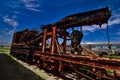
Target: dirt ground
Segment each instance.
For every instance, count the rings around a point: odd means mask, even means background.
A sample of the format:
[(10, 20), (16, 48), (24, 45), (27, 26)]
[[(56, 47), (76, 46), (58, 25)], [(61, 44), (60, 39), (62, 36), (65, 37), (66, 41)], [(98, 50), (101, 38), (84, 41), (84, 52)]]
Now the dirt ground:
[(47, 73), (43, 70), (41, 70), (35, 66), (33, 66), (35, 65), (31, 66), (28, 64), (24, 62), (22, 62), (22, 61), (15, 58), (12, 59), (10, 56), (4, 53), (0, 53), (0, 80), (59, 80), (61, 79), (56, 79), (56, 77), (55, 77), (51, 74)]

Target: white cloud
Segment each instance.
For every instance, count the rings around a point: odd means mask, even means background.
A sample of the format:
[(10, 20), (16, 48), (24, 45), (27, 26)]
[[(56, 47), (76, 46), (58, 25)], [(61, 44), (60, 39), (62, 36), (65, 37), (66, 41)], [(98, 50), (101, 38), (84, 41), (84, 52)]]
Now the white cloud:
[(7, 6), (13, 8), (19, 8), (20, 7), (20, 3), (19, 0), (10, 0), (12, 1), (8, 1), (4, 4)]
[[(120, 0), (106, 0), (104, 3), (104, 4), (100, 5), (100, 9), (102, 7), (108, 6), (110, 8), (110, 10), (112, 10), (112, 15), (109, 21), (108, 21), (108, 25), (109, 27), (112, 27), (113, 25), (120, 24), (120, 6), (119, 3), (120, 3)], [(94, 26), (89, 26), (85, 28), (85, 31), (90, 31), (90, 32), (94, 32), (95, 30), (98, 30), (99, 28), (98, 25), (94, 25)], [(107, 25), (105, 24), (102, 25), (101, 29), (105, 29)], [(95, 28), (94, 26), (96, 26)], [(97, 28), (96, 27), (97, 27)]]
[(108, 22), (109, 26), (111, 26), (116, 24), (120, 24), (120, 17), (117, 18), (111, 21), (109, 21), (109, 24)]
[[(41, 12), (43, 11), (39, 9), (40, 7), (40, 5), (42, 1), (40, 0), (15, 0), (7, 2), (6, 1), (6, 6), (17, 9), (21, 8), (33, 11), (37, 12)], [(14, 11), (15, 15), (16, 14), (20, 13), (18, 11)]]
[(120, 28), (118, 31), (120, 32)]
[(19, 12), (17, 11), (12, 12), (15, 14), (19, 14)]
[[(101, 29), (105, 29), (107, 25), (107, 24), (103, 24), (100, 29), (99, 25), (86, 26), (83, 26), (83, 30), (86, 31), (94, 32), (96, 30)], [(116, 24), (120, 24), (120, 17), (118, 17), (112, 20), (108, 21), (108, 24), (109, 27), (115, 25)]]
[(27, 9), (38, 12), (42, 12), (40, 10), (33, 8), (27, 8)]
[(13, 17), (12, 15), (12, 18), (11, 18), (7, 15), (3, 17), (4, 22), (5, 22), (10, 25), (14, 27), (18, 26), (18, 22), (14, 19), (15, 18), (15, 14)]
[(41, 1), (35, 0), (22, 0), (22, 2), (24, 5), (26, 9), (38, 12), (43, 12), (37, 8), (41, 7), (40, 6), (39, 2)]
[(118, 32), (115, 34), (119, 36), (120, 34), (120, 32)]
[(115, 35), (120, 36), (120, 29), (118, 29), (118, 30), (115, 34)]
[(3, 32), (5, 35), (13, 35), (16, 29), (16, 28), (11, 29), (5, 28)]
[(12, 18), (15, 19), (18, 17), (15, 15), (13, 15)]
[(93, 32), (99, 28), (97, 25), (94, 25), (90, 26), (83, 26), (83, 30), (86, 31), (88, 31)]

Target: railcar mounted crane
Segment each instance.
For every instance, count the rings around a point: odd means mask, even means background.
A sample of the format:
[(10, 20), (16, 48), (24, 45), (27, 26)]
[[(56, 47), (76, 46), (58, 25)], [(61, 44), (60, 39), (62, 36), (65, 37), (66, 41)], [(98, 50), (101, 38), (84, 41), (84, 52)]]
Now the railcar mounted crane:
[[(69, 68), (72, 71), (76, 73), (78, 74), (76, 75), (81, 75), (91, 80), (102, 79), (118, 79), (120, 75), (116, 74), (116, 70), (120, 70), (120, 62), (119, 60), (115, 60), (103, 58), (100, 57), (90, 50), (80, 45), (83, 35), (82, 31), (82, 27), (87, 26), (93, 25), (93, 24), (102, 26), (101, 25), (105, 23), (109, 24), (108, 23), (108, 20), (111, 16), (111, 10), (110, 10), (107, 8), (102, 8), (100, 9), (94, 10), (86, 12), (75, 14), (68, 16), (59, 21), (55, 23), (46, 25), (42, 25), (42, 32), (32, 31), (30, 31), (27, 29), (23, 31), (17, 32), (14, 35), (12, 44), (11, 49), (11, 54), (16, 55), (24, 55), (24, 57), (32, 61), (32, 62), (36, 62), (37, 65), (45, 69), (54, 71), (59, 73), (63, 71), (64, 71), (65, 68)], [(113, 70), (114, 70), (114, 74), (112, 76), (108, 76), (106, 72), (108, 69)], [(70, 51), (67, 51), (67, 42), (68, 40), (72, 40), (71, 41)], [(62, 38), (63, 39), (63, 43), (61, 45), (59, 42), (58, 37)], [(50, 39), (50, 43), (49, 47), (46, 47), (47, 41), (49, 39)], [(83, 73), (82, 74), (81, 70), (87, 71), (90, 74)], [(73, 30), (72, 33), (67, 32), (68, 28), (69, 30), (71, 28)], [(89, 66), (93, 69), (91, 70), (89, 70), (84, 66)], [(79, 30), (74, 30), (74, 27), (78, 27), (81, 29)], [(39, 44), (41, 43), (42, 45), (40, 46)]]

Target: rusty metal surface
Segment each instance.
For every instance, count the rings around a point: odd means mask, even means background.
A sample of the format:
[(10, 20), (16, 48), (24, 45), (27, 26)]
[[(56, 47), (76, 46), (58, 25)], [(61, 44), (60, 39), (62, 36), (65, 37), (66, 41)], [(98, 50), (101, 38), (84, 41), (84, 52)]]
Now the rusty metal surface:
[[(81, 69), (75, 65), (82, 65), (82, 70), (85, 70), (90, 73), (93, 74), (99, 79), (103, 79), (105, 78), (110, 80), (111, 78), (116, 79), (116, 76), (118, 79), (119, 75), (115, 72), (118, 70), (120, 70), (120, 60), (116, 59), (112, 59), (101, 57), (100, 57), (90, 50), (80, 45), (81, 39), (76, 47), (78, 49), (80, 48), (84, 50), (80, 50), (82, 51), (76, 50), (77, 51), (73, 50), (68, 51), (66, 50), (67, 44), (67, 38), (69, 37), (71, 41), (71, 49), (75, 48), (73, 47), (74, 43), (72, 45), (72, 40), (70, 36), (69, 35), (70, 33), (66, 31), (67, 29), (72, 28), (77, 26), (94, 25), (92, 24), (100, 25), (100, 27), (103, 23), (107, 23), (111, 15), (111, 11), (107, 8), (104, 8), (96, 10), (80, 13), (68, 16), (59, 21), (55, 23), (44, 26), (43, 27), (43, 32), (39, 33), (38, 31), (30, 31), (27, 29), (24, 30), (19, 32), (16, 32), (13, 38), (13, 40), (11, 50), (14, 54), (23, 54), (27, 55), (27, 53), (31, 53), (32, 55), (32, 57), (31, 59), (37, 63), (37, 65), (41, 66), (45, 69), (46, 69), (58, 72), (62, 72), (64, 68), (67, 64), (67, 67), (71, 68), (71, 72), (72, 71), (87, 78), (91, 80), (95, 80), (94, 77), (89, 76), (91, 75), (87, 75), (79, 70), (74, 71), (75, 69), (73, 68), (76, 68)], [(106, 69), (110, 70), (114, 70), (114, 74), (110, 78), (107, 76), (102, 75)], [(49, 48), (46, 48), (46, 43), (49, 38), (51, 38), (51, 42), (50, 43)], [(93, 70), (91, 71), (85, 69), (84, 66), (89, 66), (93, 68)], [(63, 43), (61, 44), (59, 44), (58, 37), (63, 38)], [(40, 47), (39, 48), (39, 43), (42, 43), (42, 46)], [(32, 53), (28, 50), (30, 50), (33, 49)], [(83, 57), (82, 53), (85, 54)], [(28, 48), (24, 48), (27, 46), (28, 46)], [(32, 49), (31, 47), (32, 45)], [(82, 37), (81, 38), (82, 40)], [(38, 49), (35, 49), (36, 48)]]
[(120, 70), (120, 60), (104, 59), (106, 58), (102, 59), (104, 58), (100, 58), (98, 57), (97, 59), (93, 59), (89, 56), (85, 56), (71, 55), (64, 55), (66, 54), (62, 55), (54, 55), (39, 53), (34, 53), (36, 54), (34, 55), (39, 54), (39, 56), (50, 58), (50, 59), (55, 60), (66, 62), (70, 63), (79, 64), (90, 66), (95, 67), (107, 69), (118, 70)]
[(38, 46), (41, 41), (42, 43), (43, 33), (44, 32), (39, 32), (35, 30), (31, 30), (25, 29), (26, 30), (15, 32), (14, 34), (12, 42), (12, 46)]
[(56, 33), (56, 26), (53, 26), (52, 29), (52, 35), (51, 46), (51, 50), (50, 54), (54, 54), (55, 49), (55, 45)]
[(44, 26), (43, 25), (43, 29), (46, 28), (48, 28), (50, 30), (52, 26), (56, 26), (63, 29), (67, 29), (71, 27), (78, 26), (87, 26), (95, 24), (96, 25), (100, 25), (100, 27), (103, 23), (107, 23), (109, 18), (110, 18), (111, 14), (111, 10), (110, 10), (107, 8), (101, 8), (103, 9), (99, 9), (91, 11), (80, 13), (71, 15), (66, 17), (59, 21), (55, 23)]
[[(48, 53), (44, 54), (40, 52), (35, 52), (34, 54), (37, 56), (41, 57), (39, 58), (44, 58), (45, 61), (48, 61), (49, 64), (51, 60), (52, 62), (53, 63), (59, 61), (61, 61), (63, 66), (64, 65), (67, 63), (67, 66), (71, 68), (70, 70), (79, 69), (72, 72), (76, 72), (78, 74), (90, 79), (91, 80), (91, 79), (96, 80), (95, 77), (89, 76), (91, 75), (87, 75), (83, 73), (80, 71), (79, 72), (80, 68), (81, 70), (85, 70), (90, 73), (94, 75), (95, 76), (96, 76), (96, 78), (105, 79), (109, 80), (113, 79), (114, 76), (116, 78), (114, 79), (119, 79), (119, 77), (120, 75), (115, 72), (116, 75), (113, 74), (112, 76), (107, 76), (107, 75), (105, 76), (104, 74), (107, 74), (103, 71), (102, 70), (113, 70), (115, 71), (120, 70), (120, 60), (115, 60), (106, 58), (98, 57), (97, 59), (93, 59), (89, 56), (85, 56), (71, 55), (64, 55), (66, 54), (61, 55), (57, 55), (47, 54)], [(94, 70), (92, 71), (82, 68), (79, 66), (78, 67), (74, 65), (90, 66), (93, 68), (94, 68), (98, 69), (98, 70)], [(70, 64), (74, 64), (72, 66), (74, 67), (70, 67)], [(55, 65), (56, 68), (58, 65)], [(101, 71), (97, 71), (99, 70), (100, 70)], [(61, 67), (60, 68), (61, 70)]]

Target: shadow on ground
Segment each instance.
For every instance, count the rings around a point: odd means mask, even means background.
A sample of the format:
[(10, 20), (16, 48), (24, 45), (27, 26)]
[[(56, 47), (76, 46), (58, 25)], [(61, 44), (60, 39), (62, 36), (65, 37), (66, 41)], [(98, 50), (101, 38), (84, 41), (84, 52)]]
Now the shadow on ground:
[(4, 53), (0, 53), (0, 80), (45, 80), (43, 79), (32, 71), (28, 69), (13, 59), (12, 58), (12, 57)]

